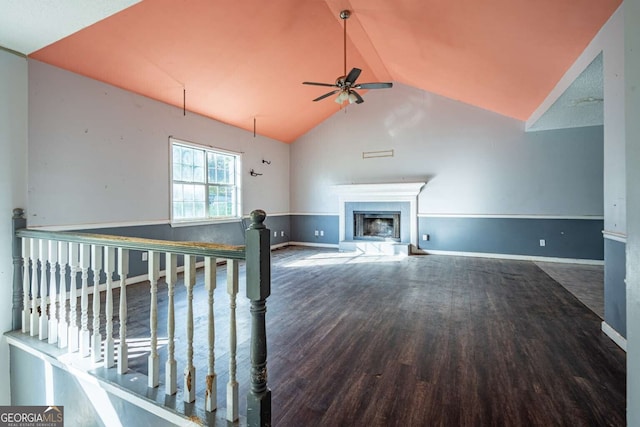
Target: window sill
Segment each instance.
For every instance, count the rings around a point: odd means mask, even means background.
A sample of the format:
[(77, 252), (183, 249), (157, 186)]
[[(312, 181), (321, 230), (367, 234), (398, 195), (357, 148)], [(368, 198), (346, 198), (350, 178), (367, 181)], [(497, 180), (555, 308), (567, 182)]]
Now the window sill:
[(239, 217), (226, 217), (217, 219), (212, 218), (199, 220), (195, 220), (171, 221), (169, 225), (173, 228), (194, 226), (211, 225), (228, 223), (241, 222), (243, 218)]

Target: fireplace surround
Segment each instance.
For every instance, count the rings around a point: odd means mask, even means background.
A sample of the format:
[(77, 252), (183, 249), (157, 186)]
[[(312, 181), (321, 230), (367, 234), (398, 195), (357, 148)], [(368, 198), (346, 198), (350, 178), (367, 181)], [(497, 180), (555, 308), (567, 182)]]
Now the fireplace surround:
[[(353, 243), (358, 241), (354, 238), (354, 221), (353, 212), (358, 211), (386, 212), (391, 211), (400, 212), (400, 222), (399, 241), (379, 242), (394, 245), (402, 244), (408, 247), (407, 252), (411, 253), (417, 247), (418, 239), (418, 223), (417, 212), (418, 194), (426, 182), (413, 182), (409, 183), (361, 184), (336, 185), (331, 188), (338, 196), (339, 228), (339, 244), (340, 250), (356, 250)], [(380, 244), (375, 246), (380, 249)]]

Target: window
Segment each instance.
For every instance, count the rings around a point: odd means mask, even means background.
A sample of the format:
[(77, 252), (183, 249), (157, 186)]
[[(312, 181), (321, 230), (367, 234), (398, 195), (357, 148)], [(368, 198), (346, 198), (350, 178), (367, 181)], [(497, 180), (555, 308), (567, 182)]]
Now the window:
[(239, 173), (240, 167), (240, 154), (204, 147), (171, 139), (172, 195), (172, 221), (178, 222), (200, 220), (236, 218), (240, 215)]

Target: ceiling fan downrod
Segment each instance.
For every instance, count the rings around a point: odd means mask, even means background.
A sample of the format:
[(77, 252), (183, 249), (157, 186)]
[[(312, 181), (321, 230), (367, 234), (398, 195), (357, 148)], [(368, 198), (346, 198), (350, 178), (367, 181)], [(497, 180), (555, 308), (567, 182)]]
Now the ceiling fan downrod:
[(349, 10), (341, 10), (339, 17), (344, 21), (343, 30), (343, 49), (344, 57), (343, 65), (344, 63), (343, 72), (343, 76), (347, 76), (347, 45), (346, 47), (347, 33), (347, 19), (350, 17), (351, 13)]

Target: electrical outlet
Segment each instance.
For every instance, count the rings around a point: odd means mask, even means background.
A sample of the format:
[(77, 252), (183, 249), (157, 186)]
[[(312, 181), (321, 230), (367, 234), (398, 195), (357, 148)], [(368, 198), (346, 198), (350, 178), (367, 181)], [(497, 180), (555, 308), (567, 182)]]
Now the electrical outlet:
[(276, 236), (277, 238), (277, 231), (275, 231), (273, 233), (275, 238)]
[(540, 239), (539, 243), (541, 247), (545, 247), (546, 243), (545, 239)]
[(317, 230), (316, 229), (314, 234), (316, 237), (319, 236), (319, 231)]
[(142, 261), (148, 261), (148, 252), (142, 252)]
[(320, 236), (324, 236), (324, 231), (322, 230), (320, 230)]
[(285, 236), (285, 232), (283, 231), (281, 231), (281, 237), (284, 237)]
[(422, 240), (425, 241), (429, 241), (430, 238), (428, 234), (423, 234), (422, 236)]

